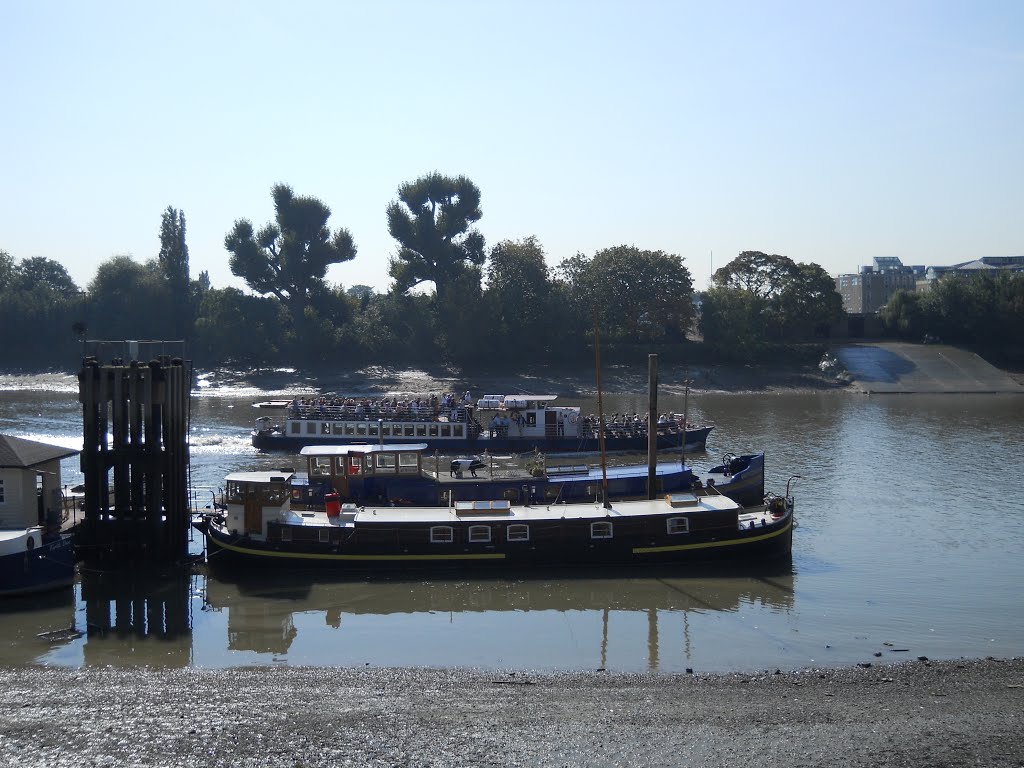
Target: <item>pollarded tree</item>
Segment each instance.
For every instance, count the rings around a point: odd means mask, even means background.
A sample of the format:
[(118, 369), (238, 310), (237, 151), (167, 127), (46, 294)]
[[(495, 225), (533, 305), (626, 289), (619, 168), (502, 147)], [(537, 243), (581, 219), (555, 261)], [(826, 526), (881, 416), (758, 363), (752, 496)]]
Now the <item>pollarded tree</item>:
[(465, 269), (482, 265), (485, 259), (483, 235), (470, 227), (482, 217), (479, 189), (466, 176), (448, 177), (435, 172), (403, 184), (398, 189), (399, 198), (387, 207), (388, 232), (398, 241), (400, 248), (389, 264), (389, 273), (394, 281), (394, 290), (403, 293), (424, 282), (433, 282), (438, 306), (449, 304), (447, 295), (454, 283), (463, 281)]
[(276, 212), (275, 222), (266, 224), (257, 234), (247, 219), (239, 219), (225, 238), (225, 247), (231, 254), (229, 265), (233, 274), (242, 278), (253, 291), (260, 295), (273, 294), (288, 307), (293, 324), (298, 331), (304, 324), (306, 307), (315, 291), (322, 287), (329, 265), (350, 261), (356, 254), (356, 247), (349, 230), (341, 228), (332, 233), (327, 224), (332, 210), (314, 197), (296, 196), (290, 186), (279, 184), (271, 188)]

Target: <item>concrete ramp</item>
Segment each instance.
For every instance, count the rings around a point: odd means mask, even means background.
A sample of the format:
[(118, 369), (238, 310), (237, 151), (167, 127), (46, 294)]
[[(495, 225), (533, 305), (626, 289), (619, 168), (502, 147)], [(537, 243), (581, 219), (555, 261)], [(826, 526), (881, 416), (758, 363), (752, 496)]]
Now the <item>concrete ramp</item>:
[(949, 394), (972, 393), (1024, 393), (1024, 388), (1007, 374), (986, 362), (976, 354), (946, 345), (928, 345), (893, 342), (850, 344), (837, 347), (834, 352), (853, 379), (852, 388), (868, 393), (942, 393)]

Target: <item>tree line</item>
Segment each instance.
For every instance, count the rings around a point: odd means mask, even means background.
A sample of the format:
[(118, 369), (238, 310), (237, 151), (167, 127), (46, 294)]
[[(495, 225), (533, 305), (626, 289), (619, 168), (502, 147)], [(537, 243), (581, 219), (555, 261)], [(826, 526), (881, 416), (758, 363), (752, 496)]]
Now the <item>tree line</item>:
[[(482, 216), (480, 191), (470, 179), (433, 173), (402, 184), (386, 210), (387, 229), (397, 245), (388, 265), (390, 288), (382, 293), (363, 285), (343, 286), (327, 281), (328, 267), (358, 258), (357, 245), (346, 227), (330, 227), (331, 208), (315, 197), (298, 195), (286, 183), (273, 186), (274, 219), (258, 228), (243, 216), (226, 232), (224, 245), (231, 270), (249, 289), (214, 288), (206, 272), (190, 275), (185, 213), (170, 206), (161, 214), (156, 257), (143, 262), (119, 254), (100, 264), (92, 281), (80, 289), (59, 262), (35, 256), (20, 261), (0, 250), (0, 333), (8, 368), (77, 368), (84, 339), (181, 339), (197, 366), (294, 366), (315, 370), (357, 368), (370, 364), (401, 367), (448, 365), (468, 370), (506, 370), (540, 364), (590, 364), (595, 334), (621, 360), (635, 360), (653, 351), (684, 361), (759, 362), (805, 347), (818, 355), (828, 331), (843, 315), (833, 279), (818, 265), (797, 263), (786, 257), (748, 250), (714, 273), (710, 290), (698, 293), (680, 255), (619, 244), (589, 254), (578, 253), (549, 268), (542, 244), (534, 236), (487, 245), (476, 225)], [(916, 319), (929, 317), (924, 302)]]

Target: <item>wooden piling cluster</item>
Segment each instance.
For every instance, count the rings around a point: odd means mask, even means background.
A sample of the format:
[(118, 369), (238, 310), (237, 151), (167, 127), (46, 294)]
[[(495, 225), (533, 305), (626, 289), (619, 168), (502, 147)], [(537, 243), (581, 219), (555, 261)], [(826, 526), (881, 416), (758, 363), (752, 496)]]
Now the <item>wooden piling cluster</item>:
[(190, 362), (164, 355), (145, 363), (115, 359), (103, 365), (94, 357), (85, 357), (79, 376), (79, 398), (83, 408), (83, 448), (80, 458), (85, 484), (85, 507), (76, 542), (81, 559), (126, 562), (173, 562), (186, 557), (191, 513), (188, 497), (188, 416), (192, 374)]

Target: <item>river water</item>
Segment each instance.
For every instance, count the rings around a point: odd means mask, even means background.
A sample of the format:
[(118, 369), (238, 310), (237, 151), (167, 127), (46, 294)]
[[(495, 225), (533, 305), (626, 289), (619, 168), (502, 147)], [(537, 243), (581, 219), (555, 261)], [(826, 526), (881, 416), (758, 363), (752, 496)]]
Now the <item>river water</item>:
[[(782, 394), (691, 393), (685, 401), (692, 421), (716, 424), (705, 453), (686, 458), (704, 469), (728, 452), (766, 451), (768, 489), (781, 492), (794, 474), (797, 518), (792, 564), (780, 569), (627, 571), (595, 573), (537, 573), (515, 578), (406, 577), (333, 579), (305, 572), (236, 578), (197, 569), (138, 578), (81, 572), (74, 589), (0, 605), (0, 664), (197, 666), (290, 665), (471, 667), (494, 669), (726, 672), (823, 667), (929, 658), (1006, 657), (1024, 654), (1024, 501), (1024, 396), (866, 396), (840, 391)], [(474, 395), (505, 391), (569, 393), (562, 398), (596, 412), (596, 399), (583, 382), (457, 382), (417, 372), (310, 382), (287, 370), (256, 376), (219, 372), (200, 375), (191, 404), (191, 477), (201, 496), (219, 487), (228, 471), (302, 465), (297, 456), (261, 455), (248, 443), (257, 401), (311, 390), (426, 393), (475, 385)], [(0, 376), (0, 433), (80, 448), (81, 420), (75, 376)], [(607, 413), (647, 410), (644, 373), (607, 377), (603, 405)], [(684, 410), (680, 384), (662, 376), (658, 410)], [(82, 481), (76, 459), (61, 467), (66, 485)], [(614, 460), (647, 461), (642, 455)]]

